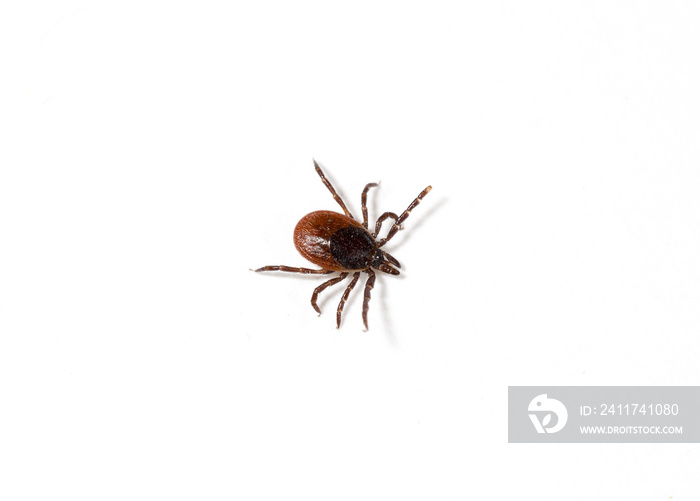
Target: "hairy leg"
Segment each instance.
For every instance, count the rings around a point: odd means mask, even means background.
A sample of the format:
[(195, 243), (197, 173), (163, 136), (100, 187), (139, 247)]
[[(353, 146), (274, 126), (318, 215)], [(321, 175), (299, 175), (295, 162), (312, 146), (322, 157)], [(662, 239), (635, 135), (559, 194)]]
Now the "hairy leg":
[(359, 279), (361, 272), (354, 272), (352, 280), (344, 292), (342, 296), (339, 304), (337, 310), (337, 328), (340, 327), (342, 312), (344, 308), (346, 301), (349, 296), (350, 292), (352, 291)]
[(366, 330), (368, 330), (368, 326), (367, 317), (369, 307), (369, 303), (371, 296), (371, 290), (373, 289), (376, 277), (376, 274), (369, 267), (366, 271), (369, 276), (365, 286), (363, 306), (362, 316), (363, 320)]
[(329, 274), (335, 272), (332, 270), (326, 270), (322, 269), (318, 270), (296, 267), (292, 267), (281, 265), (276, 265), (272, 266), (265, 266), (252, 271), (258, 272), (269, 271), (280, 271), (297, 273), (308, 274)]
[(327, 281), (315, 288), (311, 298), (311, 305), (320, 316), (321, 311), (317, 304), (317, 299), (320, 292), (333, 285), (343, 280), (348, 276), (348, 272), (343, 272), (337, 277), (335, 277)]
[(354, 218), (347, 208), (341, 197), (339, 196), (334, 188), (330, 182), (325, 176), (318, 163), (314, 159), (314, 164), (316, 171), (321, 178), (322, 181), (326, 186), (329, 190), (336, 201), (341, 207), (346, 215), (352, 219)]
[(378, 183), (368, 183), (365, 187), (362, 193), (361, 200), (361, 205), (363, 217), (363, 225), (366, 230), (368, 227), (368, 214), (366, 202), (367, 202), (367, 194), (370, 188), (378, 186)]
[(382, 239), (378, 244), (379, 248), (380, 247), (387, 243), (395, 234), (399, 230), (401, 223), (407, 219), (413, 209), (419, 204), (423, 197), (431, 191), (432, 187), (428, 185), (409, 206), (395, 221), (386, 238)]

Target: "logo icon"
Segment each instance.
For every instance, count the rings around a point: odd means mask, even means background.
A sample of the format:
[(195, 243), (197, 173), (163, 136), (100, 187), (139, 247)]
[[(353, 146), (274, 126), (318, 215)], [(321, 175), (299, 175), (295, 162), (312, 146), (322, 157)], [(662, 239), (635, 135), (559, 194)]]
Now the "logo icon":
[[(555, 433), (561, 430), (565, 425), (568, 419), (568, 413), (566, 407), (558, 400), (552, 398), (548, 398), (546, 394), (542, 394), (535, 397), (528, 406), (529, 416), (538, 433), (542, 434), (547, 433)], [(552, 420), (552, 414), (556, 415), (556, 421), (553, 426), (549, 426)], [(543, 420), (538, 419), (540, 414)]]

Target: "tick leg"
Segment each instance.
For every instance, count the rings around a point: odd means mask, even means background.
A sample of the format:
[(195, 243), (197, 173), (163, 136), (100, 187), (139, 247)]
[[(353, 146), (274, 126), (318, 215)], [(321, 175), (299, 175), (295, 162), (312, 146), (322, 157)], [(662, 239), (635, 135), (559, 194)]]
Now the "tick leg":
[(360, 276), (361, 272), (355, 272), (352, 280), (344, 292), (342, 296), (339, 304), (337, 310), (337, 328), (340, 327), (342, 312), (347, 299), (350, 293), (355, 286)]
[(396, 269), (386, 263), (382, 263), (376, 268), (379, 270), (386, 273), (394, 275), (400, 275), (400, 272)]
[(420, 202), (424, 196), (431, 191), (432, 187), (428, 185), (418, 196), (400, 216), (395, 221), (386, 238), (382, 239), (378, 244), (378, 247), (381, 247), (391, 239), (399, 229), (401, 223), (407, 219), (411, 212)]
[(354, 218), (347, 208), (341, 197), (339, 196), (330, 182), (325, 176), (317, 162), (314, 160), (315, 169), (318, 174), (323, 182), (329, 190), (338, 204), (340, 205), (346, 215), (352, 219)]
[(265, 266), (254, 270), (255, 272), (272, 271), (280, 271), (297, 273), (308, 274), (328, 274), (335, 272), (332, 270), (326, 270), (322, 269), (318, 270), (296, 267), (292, 267), (281, 265), (276, 265), (274, 266)]
[(375, 230), (372, 235), (375, 239), (381, 230), (382, 224), (385, 220), (390, 218), (394, 219), (394, 221), (398, 220), (399, 216), (392, 212), (386, 212), (380, 216), (377, 221), (375, 225)]
[(367, 200), (367, 194), (370, 188), (378, 186), (378, 183), (368, 183), (365, 187), (362, 193), (361, 199), (361, 203), (363, 218), (363, 225), (366, 230), (368, 227), (368, 213), (366, 204)]
[(392, 265), (398, 267), (396, 268), (401, 268), (401, 266), (399, 262), (395, 258), (385, 251), (382, 251), (385, 259)]
[(389, 265), (391, 264), (399, 268), (401, 267), (399, 262), (395, 258), (385, 251), (382, 251), (384, 258), (387, 261), (382, 263), (377, 267), (378, 270), (394, 275), (400, 275), (400, 272), (396, 269)]
[(366, 330), (368, 330), (368, 326), (367, 317), (369, 307), (369, 303), (371, 296), (371, 290), (373, 289), (376, 276), (372, 269), (368, 268), (366, 271), (369, 276), (365, 286), (363, 307), (362, 316), (363, 320)]
[(348, 272), (343, 272), (337, 277), (335, 277), (325, 282), (316, 288), (313, 293), (311, 299), (311, 305), (320, 316), (321, 311), (317, 304), (317, 300), (319, 293), (326, 289), (326, 288), (335, 284), (343, 280), (348, 276)]

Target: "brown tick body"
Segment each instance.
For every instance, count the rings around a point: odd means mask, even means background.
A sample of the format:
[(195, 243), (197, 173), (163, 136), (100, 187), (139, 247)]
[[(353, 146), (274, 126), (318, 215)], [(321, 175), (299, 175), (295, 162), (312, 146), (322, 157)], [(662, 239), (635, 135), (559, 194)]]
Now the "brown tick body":
[[(387, 211), (378, 218), (373, 234), (368, 229), (368, 215), (366, 205), (367, 193), (376, 183), (367, 184), (362, 193), (362, 205), (363, 223), (356, 221), (314, 160), (315, 169), (335, 199), (344, 211), (345, 215), (329, 211), (317, 211), (304, 216), (298, 223), (294, 231), (294, 244), (299, 253), (308, 260), (322, 268), (318, 270), (277, 265), (258, 268), (255, 272), (268, 271), (281, 271), (308, 274), (326, 274), (341, 272), (338, 276), (326, 281), (315, 289), (311, 299), (312, 308), (321, 313), (316, 301), (319, 293), (328, 287), (341, 282), (353, 271), (353, 278), (343, 294), (337, 309), (337, 327), (340, 326), (342, 312), (347, 298), (359, 279), (361, 272), (369, 274), (365, 287), (362, 317), (366, 329), (370, 296), (376, 277), (373, 269), (394, 275), (399, 275), (400, 263), (385, 251), (379, 249), (384, 245), (396, 234), (402, 223), (430, 190), (431, 186), (426, 187), (400, 216)], [(385, 239), (376, 240), (383, 222), (391, 218), (394, 222)]]

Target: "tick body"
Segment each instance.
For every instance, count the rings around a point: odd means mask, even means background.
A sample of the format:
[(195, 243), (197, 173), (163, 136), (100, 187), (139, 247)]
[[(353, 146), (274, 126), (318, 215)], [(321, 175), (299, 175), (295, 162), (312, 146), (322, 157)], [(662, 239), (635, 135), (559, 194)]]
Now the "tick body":
[[(430, 190), (431, 186), (426, 187), (400, 216), (387, 211), (378, 218), (373, 233), (368, 230), (368, 215), (366, 206), (367, 192), (378, 183), (368, 183), (361, 194), (363, 222), (357, 222), (318, 165), (314, 160), (315, 169), (324, 183), (343, 210), (344, 214), (328, 211), (315, 211), (303, 217), (298, 223), (294, 231), (294, 244), (299, 253), (308, 260), (321, 268), (319, 270), (278, 265), (262, 267), (254, 271), (279, 271), (309, 274), (330, 274), (339, 271), (339, 275), (323, 283), (315, 289), (311, 299), (312, 307), (320, 314), (321, 312), (317, 304), (318, 294), (327, 288), (342, 281), (352, 272), (353, 277), (342, 297), (337, 309), (337, 326), (339, 328), (344, 305), (350, 293), (357, 283), (362, 272), (368, 273), (368, 278), (365, 287), (362, 317), (366, 329), (369, 302), (376, 277), (375, 270), (394, 275), (399, 275), (400, 264), (396, 259), (381, 248), (396, 234), (402, 223)], [(385, 238), (377, 239), (382, 223), (388, 219), (393, 219), (393, 224)]]
[[(294, 243), (299, 253), (308, 260), (326, 270), (343, 272), (352, 271), (361, 271), (370, 268), (378, 268), (384, 264), (383, 252), (378, 248), (377, 242), (367, 229), (350, 217), (329, 211), (317, 211), (307, 215), (299, 221), (294, 232)], [(398, 274), (398, 270), (394, 270), (394, 274)]]

